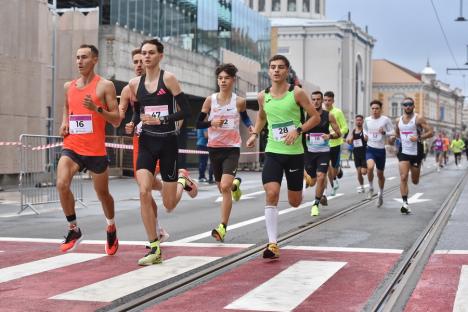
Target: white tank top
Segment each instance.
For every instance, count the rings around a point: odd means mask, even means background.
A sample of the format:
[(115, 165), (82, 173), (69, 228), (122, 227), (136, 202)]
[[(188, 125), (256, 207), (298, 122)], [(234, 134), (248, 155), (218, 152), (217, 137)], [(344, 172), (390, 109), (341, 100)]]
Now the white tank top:
[(417, 155), (418, 150), (417, 147), (417, 141), (413, 142), (409, 138), (413, 136), (418, 136), (416, 124), (416, 112), (411, 120), (405, 125), (401, 116), (399, 121), (398, 126), (400, 133), (402, 153), (408, 155)]
[(232, 92), (231, 101), (227, 104), (223, 105), (219, 105), (217, 101), (217, 93), (211, 95), (211, 109), (208, 121), (215, 119), (223, 119), (224, 121), (221, 127), (214, 127), (212, 126), (208, 128), (208, 147), (220, 148), (221, 147), (241, 147), (241, 138), (239, 130), (240, 115), (237, 109), (236, 101), (237, 95)]

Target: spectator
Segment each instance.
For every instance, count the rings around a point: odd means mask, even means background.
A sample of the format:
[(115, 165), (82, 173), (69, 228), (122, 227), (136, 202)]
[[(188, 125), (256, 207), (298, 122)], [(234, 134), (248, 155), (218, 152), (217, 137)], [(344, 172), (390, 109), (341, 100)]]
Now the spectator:
[[(199, 182), (207, 182), (211, 184), (214, 183), (213, 175), (213, 171), (210, 163), (210, 166), (208, 170), (209, 172), (209, 179), (207, 180), (205, 173), (207, 168), (208, 160), (208, 154), (200, 154), (199, 157)], [(202, 151), (208, 151), (207, 142), (208, 144), (208, 130), (206, 129), (197, 129), (197, 150)]]

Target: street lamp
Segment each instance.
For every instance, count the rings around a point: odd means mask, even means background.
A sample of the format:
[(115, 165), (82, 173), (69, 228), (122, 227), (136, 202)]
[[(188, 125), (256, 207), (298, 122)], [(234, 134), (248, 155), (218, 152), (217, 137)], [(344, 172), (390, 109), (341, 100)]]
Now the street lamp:
[(460, 15), (459, 17), (455, 19), (455, 21), (462, 22), (466, 21), (468, 20), (464, 18), (463, 13), (463, 0), (460, 0)]

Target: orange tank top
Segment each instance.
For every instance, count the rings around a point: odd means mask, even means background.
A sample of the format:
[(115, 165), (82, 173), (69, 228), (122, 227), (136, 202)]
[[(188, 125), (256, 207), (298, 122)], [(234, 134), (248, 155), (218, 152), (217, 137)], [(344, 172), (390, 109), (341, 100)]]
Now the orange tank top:
[(106, 156), (105, 139), (105, 132), (106, 120), (97, 112), (89, 110), (83, 106), (83, 102), (86, 95), (90, 95), (93, 102), (99, 107), (108, 108), (101, 103), (96, 93), (97, 84), (101, 78), (97, 74), (89, 84), (82, 88), (76, 88), (76, 80), (72, 80), (67, 93), (67, 97), (69, 108), (69, 134), (64, 138), (63, 145), (63, 149), (69, 149), (82, 156)]

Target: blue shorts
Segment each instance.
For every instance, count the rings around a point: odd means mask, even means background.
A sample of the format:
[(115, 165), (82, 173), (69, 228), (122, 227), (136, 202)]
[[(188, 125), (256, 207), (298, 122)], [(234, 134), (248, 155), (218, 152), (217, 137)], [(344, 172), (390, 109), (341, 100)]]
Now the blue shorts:
[(366, 161), (370, 159), (371, 159), (375, 162), (377, 169), (383, 171), (385, 168), (386, 157), (386, 153), (385, 149), (381, 149), (373, 148), (369, 146), (367, 146), (366, 155)]

